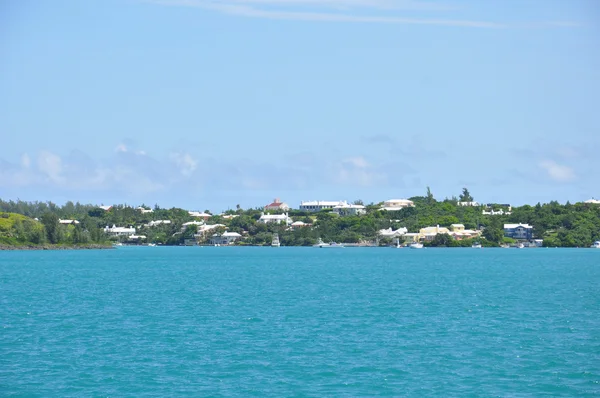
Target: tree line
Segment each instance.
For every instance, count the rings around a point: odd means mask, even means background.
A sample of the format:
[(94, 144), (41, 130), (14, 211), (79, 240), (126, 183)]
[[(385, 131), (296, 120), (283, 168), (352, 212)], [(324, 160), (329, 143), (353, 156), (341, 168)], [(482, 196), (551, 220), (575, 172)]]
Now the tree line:
[[(283, 246), (307, 246), (315, 244), (319, 239), (328, 242), (353, 243), (378, 241), (382, 244), (392, 244), (378, 235), (380, 229), (405, 227), (412, 232), (417, 232), (420, 228), (438, 225), (447, 227), (453, 224), (464, 224), (467, 229), (483, 229), (482, 243), (486, 245), (498, 245), (506, 241), (503, 229), (504, 223), (528, 223), (534, 227), (534, 237), (544, 240), (544, 245), (554, 247), (585, 247), (600, 239), (600, 205), (577, 203), (560, 204), (555, 201), (546, 204), (526, 205), (512, 208), (511, 214), (495, 215), (482, 215), (483, 206), (460, 206), (457, 202), (473, 202), (473, 197), (465, 187), (459, 197), (436, 200), (428, 187), (426, 195), (409, 198), (416, 205), (396, 211), (385, 211), (380, 209), (380, 204), (366, 204), (366, 214), (358, 216), (339, 216), (326, 210), (316, 213), (310, 213), (292, 210), (288, 213), (294, 221), (301, 221), (309, 226), (293, 228), (283, 224), (264, 224), (259, 222), (262, 209), (242, 209), (239, 205), (223, 214), (211, 217), (207, 224), (224, 224), (224, 228), (214, 230), (204, 236), (204, 241), (208, 241), (213, 234), (226, 230), (240, 233), (244, 237), (236, 244), (255, 245), (270, 245), (274, 233), (278, 234)], [(142, 212), (128, 205), (113, 205), (109, 212), (94, 205), (68, 202), (61, 206), (50, 202), (0, 201), (0, 243), (67, 244), (106, 243), (112, 239), (103, 232), (104, 226), (135, 226), (137, 234), (146, 236), (146, 242), (168, 245), (179, 245), (194, 237), (198, 228), (195, 224), (184, 228), (183, 224), (194, 219), (186, 210), (179, 208), (163, 209), (155, 205), (152, 212)], [(469, 241), (455, 241), (449, 237), (438, 236), (430, 245), (453, 246), (468, 245)], [(76, 219), (80, 224), (62, 225), (58, 219)], [(170, 220), (169, 224), (160, 224), (150, 227), (146, 224), (156, 220)], [(491, 208), (499, 211), (501, 204)], [(226, 215), (236, 216), (229, 219)]]

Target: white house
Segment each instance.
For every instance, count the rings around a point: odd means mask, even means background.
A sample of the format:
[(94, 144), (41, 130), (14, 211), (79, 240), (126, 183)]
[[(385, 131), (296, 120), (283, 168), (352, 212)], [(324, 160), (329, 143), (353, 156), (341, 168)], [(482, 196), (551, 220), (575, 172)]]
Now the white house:
[(101, 209), (105, 211), (109, 211), (111, 210), (113, 206), (111, 205), (107, 206), (103, 205), (99, 206), (97, 206)]
[(593, 198), (590, 199), (585, 201), (584, 203), (589, 204), (600, 204), (600, 200), (597, 200)]
[(288, 213), (280, 214), (267, 214), (261, 213), (261, 218), (257, 221), (260, 223), (268, 224), (266, 223), (278, 223), (276, 224), (284, 223), (288, 225), (292, 223), (292, 219), (286, 214)]
[(483, 215), (511, 215), (511, 211), (505, 211), (502, 209), (496, 211), (492, 209), (488, 211), (484, 210), (482, 212)]
[(383, 202), (383, 204), (381, 208), (382, 210), (391, 211), (397, 211), (407, 207), (414, 207), (414, 202), (407, 199), (391, 199)]
[(360, 215), (366, 213), (366, 209), (364, 205), (349, 204), (346, 202), (342, 202), (332, 208), (333, 212), (334, 212), (341, 216), (350, 215)]
[(140, 206), (141, 207), (137, 207), (136, 210), (139, 210), (142, 214), (151, 213), (154, 211), (151, 209), (146, 209)]
[(234, 232), (224, 232), (223, 234), (219, 235), (217, 234), (213, 235), (209, 242), (212, 244), (225, 245), (229, 245), (234, 243), (237, 239), (241, 238), (241, 236), (243, 236), (238, 233)]
[(478, 202), (474, 201), (460, 201), (456, 203), (459, 205), (457, 206), (473, 207), (477, 207), (481, 205)]
[(409, 232), (408, 231), (406, 227), (404, 227), (400, 228), (395, 231), (390, 227), (391, 228), (379, 230), (378, 233), (381, 237), (388, 238), (396, 238), (400, 237), (404, 235)]
[(186, 227), (191, 225), (195, 225), (199, 226), (204, 225), (204, 222), (200, 221), (191, 221), (182, 224), (182, 227)]
[(194, 236), (199, 239), (204, 237), (206, 233), (214, 229), (221, 227), (225, 227), (226, 226), (222, 224), (218, 224), (208, 225), (204, 224), (199, 226), (197, 232)]
[(265, 206), (264, 209), (265, 211), (274, 210), (278, 210), (287, 211), (291, 208), (286, 203), (282, 202), (281, 202), (279, 198), (275, 198), (273, 202)]
[(300, 211), (311, 212), (318, 212), (324, 210), (330, 210), (337, 206), (342, 205), (347, 203), (343, 201), (302, 201), (299, 208)]
[(305, 223), (302, 221), (296, 221), (291, 224), (291, 227), (295, 229), (295, 228), (299, 228), (311, 226), (313, 225), (309, 223)]
[(131, 226), (132, 227), (126, 228), (128, 227), (117, 227), (113, 224), (112, 228), (107, 226), (104, 228), (104, 232), (112, 236), (130, 236), (135, 234), (136, 230), (135, 228)]
[(59, 218), (59, 223), (62, 224), (68, 225), (71, 224), (75, 225), (80, 223), (80, 222), (76, 220), (64, 219), (66, 220), (60, 219)]
[(212, 215), (208, 213), (201, 212), (195, 211), (188, 211), (188, 214), (193, 217), (196, 217), (204, 219), (205, 221), (209, 219), (208, 218), (212, 217)]
[(154, 220), (145, 225), (148, 227), (152, 227), (163, 224), (171, 224), (171, 220)]

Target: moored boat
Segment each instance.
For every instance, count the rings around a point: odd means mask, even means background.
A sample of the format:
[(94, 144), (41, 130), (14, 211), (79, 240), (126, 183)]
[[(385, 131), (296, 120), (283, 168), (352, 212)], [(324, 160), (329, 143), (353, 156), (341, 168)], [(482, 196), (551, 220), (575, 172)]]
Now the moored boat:
[(278, 234), (274, 234), (272, 240), (271, 246), (274, 247), (280, 247), (280, 243)]
[(336, 243), (337, 242), (325, 243), (320, 239), (319, 239), (317, 243), (318, 244), (313, 245), (313, 247), (324, 248), (344, 248), (344, 245)]
[(593, 248), (600, 249), (600, 241), (595, 241), (593, 245), (591, 247)]
[(416, 242), (409, 244), (409, 248), (414, 249), (422, 249), (424, 247), (422, 243)]

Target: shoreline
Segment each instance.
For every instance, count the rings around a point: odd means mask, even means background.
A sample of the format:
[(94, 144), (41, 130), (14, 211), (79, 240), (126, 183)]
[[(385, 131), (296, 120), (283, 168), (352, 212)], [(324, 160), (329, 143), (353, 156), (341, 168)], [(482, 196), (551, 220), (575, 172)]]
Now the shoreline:
[(42, 250), (94, 250), (115, 249), (110, 245), (93, 244), (83, 245), (47, 245), (49, 244), (41, 245), (28, 245), (26, 244), (17, 246), (13, 245), (0, 244), (0, 251), (19, 251)]

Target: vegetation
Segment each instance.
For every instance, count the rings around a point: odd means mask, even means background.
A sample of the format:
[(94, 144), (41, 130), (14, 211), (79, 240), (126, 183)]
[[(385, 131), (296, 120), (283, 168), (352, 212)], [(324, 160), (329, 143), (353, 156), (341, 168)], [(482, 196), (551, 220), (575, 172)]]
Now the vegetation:
[[(237, 243), (243, 245), (270, 245), (274, 233), (278, 233), (283, 246), (306, 246), (315, 244), (319, 239), (343, 243), (378, 242), (382, 244), (392, 244), (389, 240), (379, 239), (378, 231), (382, 229), (407, 227), (413, 233), (424, 227), (438, 225), (447, 227), (453, 224), (464, 224), (467, 229), (483, 229), (481, 243), (485, 246), (492, 246), (513, 241), (504, 237), (503, 223), (527, 223), (534, 226), (534, 237), (544, 240), (544, 246), (571, 247), (588, 247), (596, 240), (600, 240), (600, 206), (582, 203), (561, 205), (557, 202), (529, 206), (513, 207), (511, 214), (495, 215), (482, 215), (484, 207), (458, 206), (457, 201), (472, 202), (473, 198), (465, 187), (459, 197), (437, 201), (428, 186), (426, 195), (410, 198), (416, 205), (397, 211), (383, 211), (378, 204), (366, 204), (367, 215), (341, 217), (327, 211), (316, 213), (307, 213), (295, 210), (288, 213), (294, 221), (300, 221), (309, 225), (294, 228), (281, 224), (263, 224), (258, 222), (262, 209), (241, 209), (240, 205), (222, 215), (211, 217), (207, 224), (222, 224), (226, 227), (212, 230), (203, 237), (205, 242), (215, 233), (220, 233), (226, 230), (240, 233), (244, 237)], [(127, 205), (115, 205), (108, 212), (96, 206), (69, 202), (61, 206), (48, 202), (0, 201), (0, 244), (8, 245), (75, 244), (105, 244), (117, 239), (108, 237), (103, 230), (105, 226), (136, 226), (136, 234), (147, 236), (144, 241), (167, 245), (182, 245), (199, 231), (197, 225), (182, 226), (185, 222), (195, 220), (187, 211), (179, 208), (163, 209), (155, 205), (152, 212), (143, 212)], [(469, 240), (457, 241), (446, 235), (439, 235), (427, 245), (446, 247), (469, 246), (473, 243)], [(60, 225), (59, 219), (79, 220), (79, 224)], [(168, 220), (172, 222), (151, 226), (147, 225), (155, 220)]]

